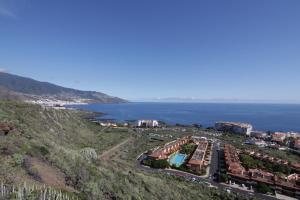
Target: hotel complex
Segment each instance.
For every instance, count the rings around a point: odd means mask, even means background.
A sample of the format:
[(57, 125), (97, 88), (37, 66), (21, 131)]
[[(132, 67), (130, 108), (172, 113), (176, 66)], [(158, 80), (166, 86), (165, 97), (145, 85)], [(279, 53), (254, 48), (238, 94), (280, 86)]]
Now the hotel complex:
[[(252, 148), (241, 150), (236, 149), (235, 147), (227, 143), (216, 142), (214, 139), (208, 141), (206, 137), (194, 136), (186, 136), (152, 149), (145, 157), (146, 162), (143, 164), (156, 168), (166, 168), (171, 167), (177, 176), (179, 171), (183, 171), (187, 174), (190, 173), (199, 177), (207, 171), (207, 166), (211, 164), (210, 171), (210, 178), (212, 177), (218, 181), (226, 181), (233, 182), (248, 186), (249, 190), (253, 192), (252, 187), (257, 189), (263, 185), (271, 191), (300, 199), (300, 164), (295, 161), (290, 162), (287, 160), (267, 155), (261, 150), (255, 152)], [(285, 133), (279, 132), (269, 133), (262, 131), (253, 131), (252, 125), (246, 123), (230, 122), (216, 122), (215, 129), (219, 131), (233, 133), (246, 136), (246, 140), (245, 144), (254, 145), (262, 148), (285, 145), (287, 138), (292, 138), (289, 144), (294, 148), (295, 153), (300, 153), (300, 133)], [(152, 120), (140, 120), (140, 126), (153, 126)], [(214, 152), (211, 158), (209, 157), (211, 149)], [(220, 150), (220, 144), (225, 145)], [(221, 156), (224, 155), (224, 162)], [(217, 170), (215, 169), (217, 164)]]
[(200, 172), (203, 167), (203, 166), (207, 165), (207, 161), (206, 163), (205, 158), (207, 151), (208, 145), (208, 141), (204, 140), (200, 141), (196, 141), (195, 143), (198, 145), (192, 156), (190, 160), (188, 161), (187, 166), (188, 167), (192, 170), (196, 172)]
[[(262, 183), (266, 184), (279, 193), (281, 193), (298, 198), (300, 198), (300, 189), (299, 180), (300, 182), (299, 174), (292, 174), (284, 178), (278, 176), (272, 173), (258, 169), (250, 169), (246, 170), (243, 166), (239, 158), (239, 151), (232, 146), (226, 144), (224, 148), (224, 156), (227, 169), (227, 175), (229, 175), (232, 181), (235, 181), (241, 183), (253, 185), (253, 184)], [(288, 165), (288, 161), (281, 160), (266, 156), (261, 154), (248, 152), (250, 156), (252, 155), (257, 159), (270, 161), (271, 163), (275, 163), (284, 165)]]
[(159, 126), (159, 122), (156, 120), (138, 120), (137, 125), (137, 127), (141, 127), (148, 128), (157, 127)]
[(166, 144), (162, 147), (160, 147), (152, 152), (149, 156), (151, 158), (157, 160), (166, 159), (170, 156), (169, 155), (179, 150), (181, 146), (188, 143), (189, 142), (189, 138), (188, 137), (185, 137), (181, 138)]
[(196, 149), (192, 152), (192, 154), (187, 156), (187, 157), (191, 158), (187, 161), (186, 166), (193, 171), (198, 173), (199, 172), (208, 164), (206, 160), (205, 160), (208, 150), (209, 143), (206, 139), (202, 138), (184, 137), (182, 138), (181, 138), (166, 144), (163, 146), (156, 149), (149, 155), (148, 156), (150, 159), (157, 160), (169, 159), (172, 154), (180, 150), (182, 145), (187, 144), (193, 144), (197, 145)]
[(236, 133), (237, 134), (241, 134), (245, 135), (250, 136), (251, 132), (253, 128), (251, 124), (246, 123), (232, 122), (218, 122), (216, 123), (215, 124), (215, 129), (219, 131), (228, 132)]

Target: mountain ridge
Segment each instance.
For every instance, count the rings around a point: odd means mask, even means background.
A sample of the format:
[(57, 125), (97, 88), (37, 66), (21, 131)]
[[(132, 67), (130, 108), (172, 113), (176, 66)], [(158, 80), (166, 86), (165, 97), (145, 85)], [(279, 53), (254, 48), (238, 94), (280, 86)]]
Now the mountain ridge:
[[(39, 81), (34, 79), (8, 73), (0, 72), (0, 94), (0, 98), (6, 98), (10, 97), (11, 99), (36, 100), (42, 98), (49, 98), (57, 100), (68, 101), (75, 101), (79, 100), (85, 103), (123, 103), (128, 101), (117, 97), (110, 96), (101, 92), (91, 91), (86, 91), (69, 88), (61, 86), (47, 82)], [(7, 95), (9, 93), (14, 95)], [(2, 94), (7, 94), (5, 95), (1, 95)]]

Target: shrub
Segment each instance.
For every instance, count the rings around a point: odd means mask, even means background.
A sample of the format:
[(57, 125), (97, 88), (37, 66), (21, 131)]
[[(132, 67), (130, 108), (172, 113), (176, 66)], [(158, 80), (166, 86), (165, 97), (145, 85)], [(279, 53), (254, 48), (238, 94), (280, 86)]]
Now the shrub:
[(154, 168), (162, 168), (162, 169), (170, 167), (169, 162), (166, 160), (153, 160), (152, 159), (151, 164), (150, 166)]
[(271, 188), (267, 185), (263, 183), (258, 183), (256, 187), (256, 188), (258, 192), (266, 194), (267, 193), (272, 192)]
[(226, 182), (224, 183), (228, 182), (228, 175), (223, 173), (221, 173), (220, 177), (220, 181), (222, 182)]
[(198, 145), (192, 144), (185, 144), (181, 146), (180, 154), (181, 153), (189, 155), (194, 152), (194, 151), (197, 146)]
[(89, 147), (85, 147), (87, 148), (84, 148), (80, 150), (80, 155), (81, 153), (82, 157), (88, 161), (90, 161), (97, 160), (98, 156), (95, 150), (95, 149)]
[(15, 153), (16, 154), (13, 154), (12, 158), (14, 162), (15, 167), (16, 166), (18, 166), (22, 165), (23, 161), (23, 155)]
[(48, 149), (46, 147), (42, 146), (40, 147), (39, 148), (39, 149), (42, 155), (45, 156), (49, 154), (50, 153)]

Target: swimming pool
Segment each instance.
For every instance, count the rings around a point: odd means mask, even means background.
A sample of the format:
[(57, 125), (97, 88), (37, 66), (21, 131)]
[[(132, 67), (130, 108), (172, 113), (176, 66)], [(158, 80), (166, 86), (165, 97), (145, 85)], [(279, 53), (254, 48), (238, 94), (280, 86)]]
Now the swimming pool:
[(178, 167), (184, 163), (186, 156), (185, 154), (177, 153), (176, 153), (172, 155), (171, 156), (169, 159), (170, 166), (171, 165), (176, 165), (176, 167)]

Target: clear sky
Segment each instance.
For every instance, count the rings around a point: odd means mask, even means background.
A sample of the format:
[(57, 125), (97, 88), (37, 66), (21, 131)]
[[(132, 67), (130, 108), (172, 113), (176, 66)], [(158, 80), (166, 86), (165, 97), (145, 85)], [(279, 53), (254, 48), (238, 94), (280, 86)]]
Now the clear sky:
[(179, 0), (19, 0), (0, 0), (0, 68), (12, 73), (79, 89), (94, 90), (129, 99), (138, 99), (160, 97), (195, 97), (203, 99), (246, 99), (292, 101), (300, 101), (300, 0), (294, 0)]

